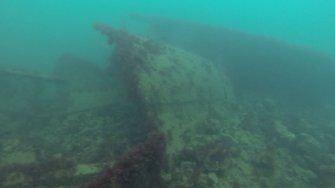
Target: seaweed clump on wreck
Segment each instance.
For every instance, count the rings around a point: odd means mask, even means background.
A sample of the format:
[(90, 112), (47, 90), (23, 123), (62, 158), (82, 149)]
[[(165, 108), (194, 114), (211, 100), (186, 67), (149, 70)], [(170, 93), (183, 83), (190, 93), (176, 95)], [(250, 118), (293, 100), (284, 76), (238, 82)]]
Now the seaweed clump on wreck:
[(147, 139), (144, 143), (140, 144), (124, 155), (114, 164), (112, 168), (106, 170), (102, 175), (98, 177), (87, 185), (86, 188), (103, 188), (107, 187), (118, 188), (128, 188), (135, 187), (148, 188), (153, 187), (160, 188), (164, 187), (164, 183), (162, 177), (160, 176), (164, 158), (165, 152), (165, 148), (166, 144), (165, 137), (162, 133), (155, 132), (150, 134)]
[(94, 23), (94, 28), (100, 32), (108, 37), (108, 42), (111, 44), (116, 44), (117, 46), (114, 52), (113, 58), (113, 62), (116, 62), (117, 66), (119, 66), (121, 70), (123, 80), (128, 90), (128, 95), (129, 99), (133, 100), (137, 103), (143, 108), (143, 97), (139, 88), (138, 72), (140, 68), (150, 71), (148, 67), (146, 67), (145, 62), (150, 58), (148, 54), (156, 54), (160, 51), (161, 47), (152, 41), (146, 40), (142, 40), (138, 37), (133, 36), (122, 30), (118, 30), (103, 24)]
[[(116, 46), (113, 53), (112, 59), (112, 63), (117, 65), (121, 74), (122, 83), (124, 84), (127, 91), (127, 96), (129, 100), (136, 104), (139, 120), (137, 120), (141, 123), (138, 123), (139, 127), (134, 128), (133, 132), (135, 132), (143, 134), (144, 132), (148, 133), (152, 131), (157, 131), (159, 122), (156, 112), (151, 108), (145, 100), (145, 96), (141, 90), (139, 77), (140, 68), (150, 72), (150, 68), (147, 67), (146, 62), (148, 62), (150, 55), (156, 54), (160, 51), (161, 47), (152, 41), (147, 40), (143, 40), (139, 37), (137, 37), (127, 33), (126, 31), (116, 29), (112, 27), (102, 24), (95, 23), (94, 26), (95, 29), (103, 34), (107, 37), (110, 44), (115, 44)], [(138, 131), (134, 130), (137, 129)]]
[(118, 159), (111, 168), (108, 169), (95, 179), (87, 184), (85, 188), (103, 188), (107, 187), (118, 188), (131, 188), (135, 187), (142, 188), (148, 188), (155, 187), (160, 188), (165, 187), (161, 172), (165, 156), (166, 144), (165, 135), (158, 131), (158, 127), (159, 121), (155, 118), (154, 114), (150, 113), (150, 109), (147, 105), (141, 92), (139, 86), (139, 82), (137, 73), (139, 69), (145, 67), (145, 63), (149, 57), (149, 53), (154, 53), (158, 48), (154, 47), (154, 43), (143, 41), (136, 37), (130, 35), (124, 31), (115, 29), (102, 24), (95, 24), (94, 27), (103, 34), (107, 36), (110, 44), (116, 44), (116, 46), (113, 57), (113, 61), (119, 66), (122, 76), (123, 82), (128, 91), (128, 96), (136, 105), (138, 109), (138, 126), (133, 128), (137, 133), (148, 135), (145, 141), (139, 144)]

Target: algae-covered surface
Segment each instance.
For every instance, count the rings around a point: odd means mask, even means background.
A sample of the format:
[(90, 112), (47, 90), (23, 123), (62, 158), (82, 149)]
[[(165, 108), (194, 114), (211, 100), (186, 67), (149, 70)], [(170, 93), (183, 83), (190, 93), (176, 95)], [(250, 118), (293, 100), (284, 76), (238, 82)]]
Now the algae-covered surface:
[(53, 187), (62, 188), (82, 187), (93, 188), (132, 188), (164, 187), (169, 188), (236, 188), (245, 187), (252, 188), (285, 187), (299, 188), (334, 187), (335, 167), (335, 122), (334, 117), (335, 105), (331, 103), (324, 105), (311, 104), (297, 105), (275, 95), (263, 96), (250, 95), (233, 78), (225, 66), (190, 50), (160, 43), (97, 23), (94, 28), (106, 35), (112, 46), (111, 51), (112, 56), (109, 67), (103, 69), (71, 55), (64, 56), (56, 63), (53, 75), (47, 77), (35, 74), (29, 74), (7, 70), (0, 71), (1, 83), (0, 100), (1, 104), (0, 119), (0, 186), (6, 188), (30, 187), (35, 188)]

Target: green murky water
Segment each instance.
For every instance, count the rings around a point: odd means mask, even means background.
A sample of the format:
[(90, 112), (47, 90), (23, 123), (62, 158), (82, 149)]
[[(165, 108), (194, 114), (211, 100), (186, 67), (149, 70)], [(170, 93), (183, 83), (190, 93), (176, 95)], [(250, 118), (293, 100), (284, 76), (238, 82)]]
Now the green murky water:
[(25, 187), (30, 188), (72, 188), (76, 187), (147, 188), (151, 187), (168, 188), (233, 188), (246, 187), (254, 188), (277, 187), (310, 188), (319, 187), (330, 188), (335, 186), (335, 97), (335, 3), (329, 0), (257, 1), (160, 1), (142, 0), (130, 1), (108, 0), (93, 1), (39, 0), (32, 1), (16, 0), (1, 0), (0, 6), (0, 187), (9, 188)]

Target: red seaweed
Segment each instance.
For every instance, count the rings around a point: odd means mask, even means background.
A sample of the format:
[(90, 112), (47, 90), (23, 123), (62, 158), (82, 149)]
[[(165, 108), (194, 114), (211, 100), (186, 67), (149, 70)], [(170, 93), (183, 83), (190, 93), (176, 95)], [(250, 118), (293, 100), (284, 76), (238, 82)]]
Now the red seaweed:
[(147, 139), (144, 143), (140, 144), (124, 155), (110, 168), (105, 171), (102, 175), (98, 177), (87, 185), (86, 188), (105, 188), (109, 187), (114, 188), (141, 187), (153, 187), (157, 188), (164, 187), (164, 184), (160, 174), (165, 154), (165, 144), (166, 146), (165, 136), (161, 133), (156, 132), (150, 134)]

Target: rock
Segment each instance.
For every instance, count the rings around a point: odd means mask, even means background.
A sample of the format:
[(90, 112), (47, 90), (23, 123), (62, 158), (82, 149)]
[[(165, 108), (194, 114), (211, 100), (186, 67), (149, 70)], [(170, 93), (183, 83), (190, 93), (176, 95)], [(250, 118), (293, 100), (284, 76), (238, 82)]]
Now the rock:
[(276, 130), (274, 130), (277, 135), (281, 141), (285, 143), (285, 144), (290, 143), (296, 138), (296, 135), (288, 130), (288, 128), (280, 122), (278, 121), (275, 122), (275, 127), (274, 129)]
[(319, 168), (320, 172), (323, 176), (327, 176), (333, 178), (335, 177), (335, 165), (327, 166), (329, 165), (321, 165)]
[(298, 151), (308, 155), (312, 155), (316, 153), (320, 152), (321, 148), (321, 145), (318, 140), (317, 140), (312, 136), (306, 133), (302, 133), (298, 135), (295, 140), (295, 147), (297, 150)]

